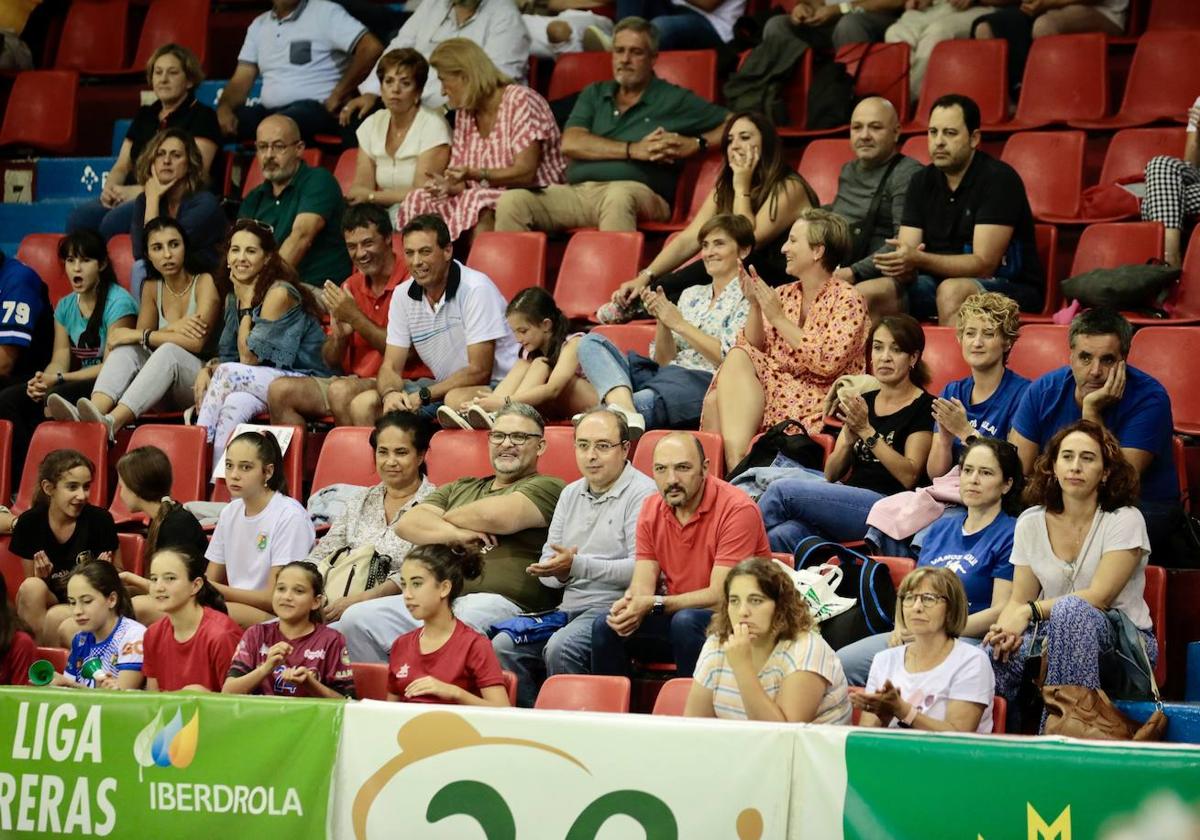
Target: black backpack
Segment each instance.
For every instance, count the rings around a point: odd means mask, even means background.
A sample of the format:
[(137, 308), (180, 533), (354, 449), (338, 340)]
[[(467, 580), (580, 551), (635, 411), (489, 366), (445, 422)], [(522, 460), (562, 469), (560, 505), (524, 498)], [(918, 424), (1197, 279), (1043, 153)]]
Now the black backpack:
[(897, 594), (888, 567), (863, 554), (838, 543), (826, 541), (818, 537), (808, 537), (800, 542), (794, 553), (794, 565), (796, 569), (814, 567), (837, 559), (844, 575), (836, 591), (837, 595), (857, 600), (854, 607), (820, 623), (820, 633), (834, 651), (872, 635), (891, 632), (894, 628), (894, 614)]
[[(820, 470), (824, 462), (825, 454), (824, 448), (809, 437), (800, 423), (795, 420), (788, 419), (775, 424), (758, 439), (744, 457), (724, 478), (729, 482), (750, 468), (771, 466), (777, 456), (781, 454), (804, 467)], [(788, 433), (794, 426), (796, 433)]]
[[(814, 64), (807, 101), (806, 128), (811, 130), (843, 127), (848, 124), (856, 103), (855, 78), (847, 72), (844, 65), (833, 59)], [(864, 64), (860, 61), (859, 68)]]

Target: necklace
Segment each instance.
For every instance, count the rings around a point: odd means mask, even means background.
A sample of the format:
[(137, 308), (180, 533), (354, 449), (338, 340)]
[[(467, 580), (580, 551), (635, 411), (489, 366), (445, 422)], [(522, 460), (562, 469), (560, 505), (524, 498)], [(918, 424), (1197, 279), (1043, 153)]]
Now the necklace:
[(196, 279), (196, 275), (189, 275), (189, 281), (183, 290), (179, 292), (175, 291), (165, 277), (163, 279), (163, 284), (167, 291), (178, 298), (184, 298), (189, 294), (195, 283)]

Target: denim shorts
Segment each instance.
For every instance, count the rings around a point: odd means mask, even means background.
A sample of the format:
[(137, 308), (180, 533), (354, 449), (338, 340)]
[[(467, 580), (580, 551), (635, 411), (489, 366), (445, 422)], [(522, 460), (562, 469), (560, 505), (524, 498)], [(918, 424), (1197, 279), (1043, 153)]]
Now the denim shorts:
[[(919, 274), (914, 282), (908, 285), (904, 292), (906, 311), (919, 320), (936, 319), (938, 314), (936, 303), (936, 287), (942, 281), (930, 275)], [(999, 278), (974, 278), (981, 292), (997, 292), (1005, 295), (1017, 302), (1020, 309), (1025, 312), (1039, 312), (1042, 307), (1042, 293), (1030, 284)]]

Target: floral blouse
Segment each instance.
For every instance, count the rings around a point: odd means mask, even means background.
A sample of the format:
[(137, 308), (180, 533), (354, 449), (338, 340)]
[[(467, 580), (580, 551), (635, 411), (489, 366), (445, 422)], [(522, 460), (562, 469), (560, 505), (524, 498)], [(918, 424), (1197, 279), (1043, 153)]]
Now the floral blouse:
[[(743, 327), (749, 311), (749, 303), (743, 294), (741, 285), (736, 278), (728, 283), (716, 301), (712, 301), (713, 287), (711, 283), (687, 288), (681, 294), (677, 305), (684, 319), (704, 333), (720, 340), (722, 358), (727, 354)], [(694, 348), (679, 334), (674, 335), (677, 353), (672, 363), (691, 370), (715, 371), (716, 366), (700, 352)]]

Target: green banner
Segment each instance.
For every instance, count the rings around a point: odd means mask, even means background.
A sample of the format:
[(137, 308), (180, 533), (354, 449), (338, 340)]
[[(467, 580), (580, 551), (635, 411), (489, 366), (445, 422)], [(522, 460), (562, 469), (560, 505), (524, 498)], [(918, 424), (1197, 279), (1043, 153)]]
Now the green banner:
[(0, 689), (0, 836), (7, 838), (43, 838), (54, 836), (133, 838), (189, 838), (286, 837), (290, 840), (325, 837), (331, 766), (336, 755), (344, 704), (331, 701), (237, 697), (191, 693), (158, 694), (57, 689)]
[(1157, 791), (1173, 791), (1188, 803), (1200, 801), (1200, 750), (1194, 747), (1073, 742), (1011, 738), (909, 737), (856, 731), (847, 738), (845, 748), (847, 778), (843, 817), (844, 837), (850, 840), (923, 840), (933, 837), (973, 840), (1073, 840), (1098, 837), (1100, 827), (1117, 815), (1134, 813), (1144, 800)]

